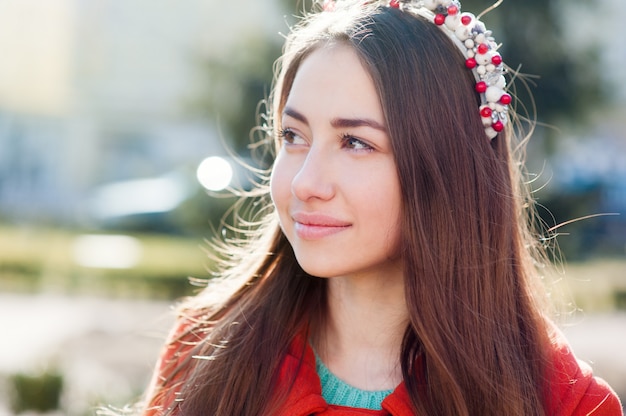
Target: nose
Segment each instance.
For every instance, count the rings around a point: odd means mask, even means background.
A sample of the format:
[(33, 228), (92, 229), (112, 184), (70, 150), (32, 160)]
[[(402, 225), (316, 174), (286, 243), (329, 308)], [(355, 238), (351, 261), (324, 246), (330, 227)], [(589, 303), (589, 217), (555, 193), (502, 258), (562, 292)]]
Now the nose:
[(335, 185), (333, 177), (333, 167), (330, 158), (319, 149), (312, 146), (302, 164), (293, 179), (291, 185), (292, 194), (298, 199), (302, 201), (307, 201), (316, 199), (321, 200), (328, 200), (332, 199), (335, 193)]

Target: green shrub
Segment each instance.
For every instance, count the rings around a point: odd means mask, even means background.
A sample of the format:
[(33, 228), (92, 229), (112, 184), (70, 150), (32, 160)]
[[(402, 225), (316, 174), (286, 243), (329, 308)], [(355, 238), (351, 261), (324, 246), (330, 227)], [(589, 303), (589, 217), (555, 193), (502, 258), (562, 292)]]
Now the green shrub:
[(30, 375), (19, 373), (13, 375), (9, 377), (9, 382), (12, 388), (11, 407), (16, 414), (29, 410), (41, 412), (45, 412), (59, 409), (60, 405), (60, 400), (63, 387), (63, 377), (60, 373), (47, 371), (37, 375)]

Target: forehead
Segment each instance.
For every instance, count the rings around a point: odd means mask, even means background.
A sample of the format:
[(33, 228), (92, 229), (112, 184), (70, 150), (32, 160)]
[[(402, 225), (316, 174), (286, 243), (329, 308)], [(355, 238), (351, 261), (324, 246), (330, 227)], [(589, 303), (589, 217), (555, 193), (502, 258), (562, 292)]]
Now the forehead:
[(367, 116), (376, 119), (382, 124), (383, 118), (379, 96), (371, 76), (356, 52), (351, 46), (344, 44), (328, 44), (317, 48), (304, 58), (297, 71), (287, 98), (285, 106), (295, 108), (301, 112), (309, 112), (313, 115), (323, 112), (332, 113), (336, 116)]

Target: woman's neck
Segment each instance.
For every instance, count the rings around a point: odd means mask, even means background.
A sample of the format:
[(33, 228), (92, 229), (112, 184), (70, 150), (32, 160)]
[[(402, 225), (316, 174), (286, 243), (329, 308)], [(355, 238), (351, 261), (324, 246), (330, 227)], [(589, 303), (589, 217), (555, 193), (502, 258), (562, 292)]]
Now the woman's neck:
[(399, 361), (402, 339), (408, 323), (408, 314), (405, 301), (402, 272), (382, 278), (358, 277), (337, 277), (329, 279), (327, 298), (328, 309), (326, 318), (314, 342), (316, 349), (322, 360), (333, 374), (348, 384), (363, 390), (385, 390), (396, 387), (402, 379)]

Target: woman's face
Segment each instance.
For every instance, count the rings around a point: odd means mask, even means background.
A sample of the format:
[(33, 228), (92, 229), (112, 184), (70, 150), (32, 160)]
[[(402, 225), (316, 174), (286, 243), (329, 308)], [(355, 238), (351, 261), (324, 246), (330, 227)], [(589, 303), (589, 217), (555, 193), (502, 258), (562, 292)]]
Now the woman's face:
[(401, 197), (400, 186), (391, 145), (378, 95), (372, 80), (353, 49), (345, 45), (334, 45), (317, 49), (303, 61), (296, 75), (282, 114), (277, 115), (280, 119), (282, 141), (271, 179), (271, 194), (278, 213), (281, 227), (292, 246), (300, 266), (310, 274), (321, 277), (399, 274), (401, 261), (399, 256)]

